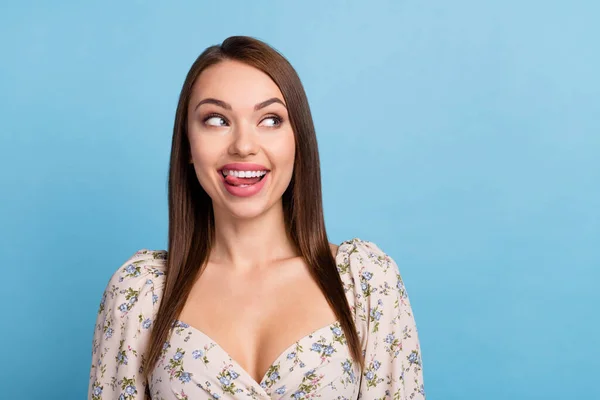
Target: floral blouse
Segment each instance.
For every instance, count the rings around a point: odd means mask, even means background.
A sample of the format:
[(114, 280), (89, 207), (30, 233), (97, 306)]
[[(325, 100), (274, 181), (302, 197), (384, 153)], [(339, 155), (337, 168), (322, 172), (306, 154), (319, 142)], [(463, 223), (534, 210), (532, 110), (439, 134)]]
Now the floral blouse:
[(276, 399), (371, 400), (388, 399), (392, 400), (425, 399), (420, 346), (411, 306), (396, 263), (373, 243), (356, 238), (341, 243), (336, 256), (336, 262), (354, 318), (365, 358), (365, 369), (361, 371), (359, 365), (352, 360), (343, 331), (338, 321), (314, 331), (293, 343), (275, 359), (260, 382), (256, 382), (219, 344), (199, 330), (179, 320), (173, 321), (171, 330), (155, 368), (146, 379), (141, 369), (165, 280), (166, 251), (142, 249), (138, 251), (115, 272), (108, 284), (101, 300), (93, 340), (91, 371), (87, 399), (152, 400), (191, 399), (245, 399), (268, 400)]

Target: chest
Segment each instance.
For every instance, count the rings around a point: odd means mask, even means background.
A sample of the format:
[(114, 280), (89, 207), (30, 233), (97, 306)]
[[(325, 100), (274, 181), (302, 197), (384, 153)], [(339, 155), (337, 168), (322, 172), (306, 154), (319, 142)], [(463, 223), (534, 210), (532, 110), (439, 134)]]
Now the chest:
[(149, 385), (152, 398), (161, 399), (205, 399), (243, 399), (266, 400), (285, 398), (313, 398), (332, 399), (337, 398), (356, 399), (359, 386), (360, 371), (357, 364), (352, 362), (343, 332), (337, 322), (312, 332), (284, 350), (272, 363), (260, 379), (252, 376), (211, 338), (188, 324), (178, 321), (174, 328), (157, 366), (149, 378)]
[(196, 282), (187, 300), (179, 319), (194, 327), (216, 343), (257, 382), (261, 380), (277, 358), (293, 344), (307, 335), (334, 322), (336, 318), (325, 297), (305, 266), (301, 261), (294, 261), (271, 269), (250, 274), (236, 274), (209, 264)]

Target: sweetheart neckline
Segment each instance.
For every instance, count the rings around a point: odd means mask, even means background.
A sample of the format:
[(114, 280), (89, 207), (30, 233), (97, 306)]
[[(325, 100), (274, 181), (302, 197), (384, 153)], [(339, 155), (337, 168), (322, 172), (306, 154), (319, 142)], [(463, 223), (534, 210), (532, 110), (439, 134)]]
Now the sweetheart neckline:
[(174, 321), (185, 325), (184, 328), (188, 328), (198, 333), (203, 336), (211, 342), (223, 353), (230, 359), (232, 363), (236, 365), (252, 382), (264, 390), (262, 385), (267, 377), (267, 374), (273, 365), (274, 365), (295, 345), (319, 332), (327, 329), (327, 328), (331, 329), (334, 325), (339, 324), (339, 320), (337, 319), (329, 324), (316, 329), (305, 335), (289, 345), (282, 351), (278, 355), (273, 362), (272, 361), (262, 376), (260, 382), (256, 381), (256, 379), (231, 356), (229, 352), (222, 347), (217, 341), (201, 330), (183, 321), (177, 319)]
[[(282, 351), (268, 367), (259, 382), (245, 369), (215, 340), (201, 330), (183, 321), (176, 319), (175, 322), (179, 322), (185, 324), (189, 328), (203, 336), (210, 341), (231, 360), (231, 362), (237, 366), (251, 381), (253, 383), (257, 385), (264, 391), (262, 385), (267, 377), (267, 374), (271, 367), (277, 363), (282, 357), (285, 354), (295, 345), (318, 332), (332, 327), (336, 324), (340, 323), (339, 318), (327, 325), (316, 329), (292, 343)], [(338, 259), (343, 252), (342, 246), (349, 244), (355, 239), (342, 242), (338, 246), (334, 257), (336, 268), (339, 264)]]

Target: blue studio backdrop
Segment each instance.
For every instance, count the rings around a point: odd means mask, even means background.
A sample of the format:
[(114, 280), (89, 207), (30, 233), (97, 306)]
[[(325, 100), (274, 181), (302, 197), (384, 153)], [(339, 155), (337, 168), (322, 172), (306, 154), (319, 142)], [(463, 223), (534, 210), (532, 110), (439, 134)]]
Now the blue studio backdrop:
[(203, 49), (235, 34), (257, 36), (282, 52), (299, 72), (311, 104), (320, 147), (326, 222), (333, 243), (356, 237), (375, 242), (397, 261), (412, 301), (423, 350), (425, 388), (429, 399), (491, 400), (516, 399), (600, 399), (600, 323), (598, 318), (600, 269), (600, 23), (599, 1), (478, 1), (474, 0), (390, 1), (139, 1), (1, 1), (0, 14), (0, 254), (2, 261), (0, 399), (83, 399), (86, 395), (93, 329), (101, 294), (112, 272), (139, 248), (165, 249), (167, 237), (166, 179), (175, 106), (187, 70)]

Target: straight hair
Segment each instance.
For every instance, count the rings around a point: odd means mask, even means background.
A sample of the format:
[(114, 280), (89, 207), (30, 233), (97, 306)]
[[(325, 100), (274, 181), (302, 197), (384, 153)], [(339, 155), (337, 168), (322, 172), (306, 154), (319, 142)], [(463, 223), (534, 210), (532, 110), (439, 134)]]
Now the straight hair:
[(316, 134), (307, 98), (299, 76), (289, 62), (276, 50), (262, 41), (246, 36), (233, 36), (224, 40), (222, 44), (209, 47), (195, 60), (186, 77), (179, 98), (174, 123), (168, 181), (168, 201), (169, 215), (168, 252), (165, 283), (162, 297), (151, 334), (148, 355), (144, 367), (146, 374), (150, 375), (155, 367), (174, 322), (179, 316), (197, 278), (206, 264), (214, 241), (214, 213), (211, 199), (199, 183), (193, 167), (189, 162), (191, 155), (187, 129), (188, 107), (194, 84), (203, 70), (225, 60), (235, 60), (256, 68), (269, 76), (279, 88), (284, 97), (295, 139), (295, 158), (293, 174), (289, 185), (282, 196), (282, 201), (287, 232), (297, 250), (308, 266), (311, 273), (338, 319), (343, 330), (353, 359), (364, 369), (364, 363), (358, 334), (326, 232), (323, 213), (320, 168)]

